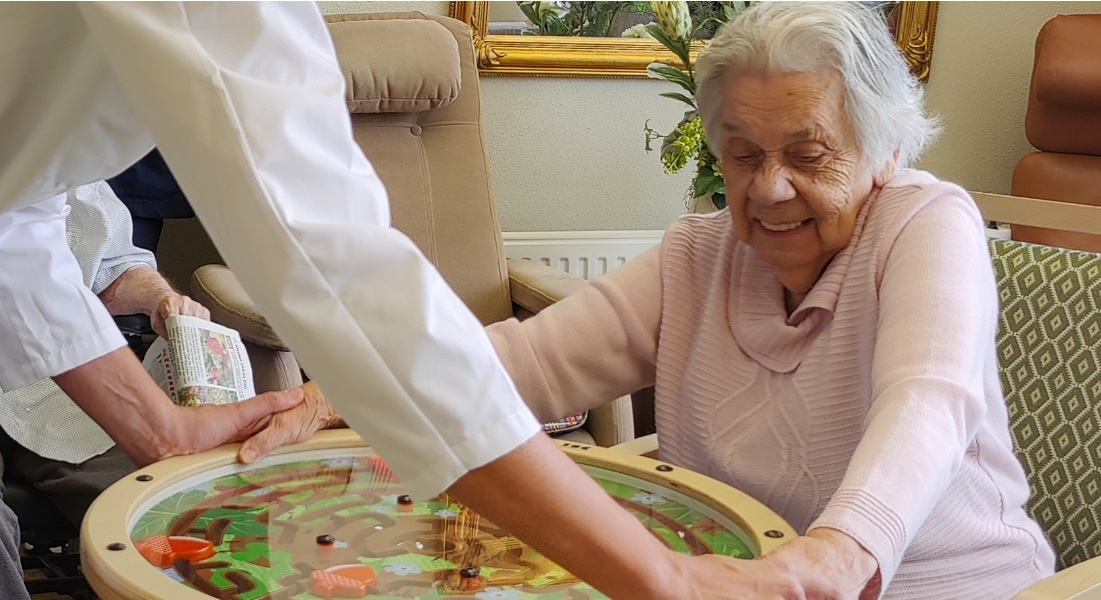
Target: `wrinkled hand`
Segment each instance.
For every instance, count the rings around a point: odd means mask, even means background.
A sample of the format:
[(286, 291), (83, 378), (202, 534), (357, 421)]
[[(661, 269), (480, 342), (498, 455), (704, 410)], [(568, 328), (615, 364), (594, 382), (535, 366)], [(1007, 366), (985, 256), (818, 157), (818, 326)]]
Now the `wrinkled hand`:
[(749, 561), (713, 555), (685, 558), (688, 585), (694, 586), (692, 599), (705, 600), (725, 599), (762, 600), (861, 600), (877, 598), (879, 594), (877, 561), (854, 540), (841, 532), (830, 529), (817, 529), (780, 547), (763, 558)]
[(205, 320), (210, 320), (210, 313), (207, 308), (188, 296), (172, 292), (161, 297), (150, 315), (152, 329), (161, 337), (168, 338), (165, 326), (165, 320), (171, 316), (187, 315), (201, 318)]
[(295, 388), (290, 390), (265, 393), (244, 401), (221, 405), (203, 405), (195, 407), (174, 406), (175, 414), (170, 422), (177, 428), (171, 439), (180, 440), (172, 454), (189, 454), (210, 449), (229, 442), (238, 441), (250, 432), (255, 431), (268, 423), (271, 418), (300, 404), (304, 396), (301, 389)]
[(834, 529), (818, 528), (778, 548), (763, 558), (762, 562), (768, 563), (779, 570), (793, 574), (797, 579), (814, 581), (808, 577), (812, 574), (822, 578), (821, 587), (807, 588), (809, 598), (821, 598), (825, 600), (852, 600), (879, 597), (878, 563), (876, 559), (851, 537)]
[(675, 587), (682, 591), (666, 594), (667, 598), (702, 600), (839, 600), (842, 596), (830, 596), (819, 592), (831, 585), (822, 576), (812, 571), (800, 576), (764, 559), (746, 560), (717, 555), (683, 556), (682, 582)]
[(244, 463), (250, 463), (259, 460), (281, 445), (305, 442), (321, 429), (343, 426), (343, 422), (333, 407), (327, 400), (316, 383), (310, 381), (295, 389), (300, 390), (304, 396), (303, 402), (286, 411), (273, 415), (257, 433), (249, 432), (238, 453), (239, 460)]

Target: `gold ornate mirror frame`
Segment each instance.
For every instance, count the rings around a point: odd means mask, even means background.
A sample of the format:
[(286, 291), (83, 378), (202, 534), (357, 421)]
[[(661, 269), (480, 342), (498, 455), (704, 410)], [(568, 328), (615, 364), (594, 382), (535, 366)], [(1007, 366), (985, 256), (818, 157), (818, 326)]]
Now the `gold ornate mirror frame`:
[[(487, 75), (506, 75), (572, 77), (646, 77), (646, 67), (655, 60), (674, 62), (676, 58), (656, 41), (635, 39), (506, 35), (488, 35), (489, 1), (451, 1), (449, 15), (472, 26), (480, 73)], [(914, 72), (923, 81), (928, 78), (931, 60), (938, 5), (937, 1), (908, 1), (899, 3), (896, 40)]]

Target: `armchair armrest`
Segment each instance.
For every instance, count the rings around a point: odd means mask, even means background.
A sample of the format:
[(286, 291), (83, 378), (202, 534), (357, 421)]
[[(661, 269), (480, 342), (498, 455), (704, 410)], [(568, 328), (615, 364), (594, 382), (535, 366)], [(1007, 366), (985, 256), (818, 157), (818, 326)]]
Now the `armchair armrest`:
[(256, 308), (253, 302), (230, 269), (224, 265), (213, 264), (200, 267), (192, 274), (191, 286), (192, 297), (208, 308), (214, 321), (238, 331), (244, 340), (273, 350), (286, 352), (290, 350), (283, 342)]
[(510, 289), (513, 304), (533, 314), (537, 313), (565, 297), (588, 285), (587, 281), (563, 271), (526, 259), (508, 259), (506, 263), (509, 277)]
[(1101, 557), (1097, 557), (1064, 569), (1031, 585), (1014, 596), (1012, 600), (1101, 600)]
[(191, 296), (210, 310), (212, 320), (239, 332), (246, 348), (252, 366), (255, 391), (259, 394), (269, 391), (287, 389), (301, 385), (303, 381), (301, 369), (290, 350), (256, 308), (253, 302), (229, 268), (223, 265), (204, 265), (196, 270), (191, 279)]
[(651, 458), (657, 459), (659, 451), (659, 443), (657, 434), (650, 434), (645, 436), (614, 445), (612, 449), (618, 451), (634, 455), (645, 456)]

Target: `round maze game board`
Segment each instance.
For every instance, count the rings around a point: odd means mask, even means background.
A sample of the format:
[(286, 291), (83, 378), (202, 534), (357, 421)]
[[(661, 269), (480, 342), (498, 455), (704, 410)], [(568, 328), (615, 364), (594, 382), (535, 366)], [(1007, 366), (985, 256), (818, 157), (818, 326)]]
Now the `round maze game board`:
[[(193, 598), (309, 600), (339, 598), (446, 600), (578, 600), (607, 598), (502, 529), (446, 496), (414, 503), (382, 458), (353, 440), (337, 447), (311, 449), (309, 444), (249, 467), (230, 463), (215, 467), (200, 465), (194, 472), (149, 492), (123, 517), (115, 506), (96, 501), (82, 537), (86, 570), (97, 592), (105, 598)], [(650, 460), (576, 444), (564, 444), (565, 449), (619, 504), (636, 516), (668, 547), (689, 554), (715, 553), (750, 559), (795, 536), (783, 521), (744, 495), (703, 477)], [(103, 539), (92, 523), (113, 518), (129, 535)], [(153, 485), (165, 476), (148, 475), (155, 465), (116, 486)], [(719, 492), (705, 497), (698, 492), (700, 485)], [(744, 518), (739, 509), (748, 509), (758, 522)]]

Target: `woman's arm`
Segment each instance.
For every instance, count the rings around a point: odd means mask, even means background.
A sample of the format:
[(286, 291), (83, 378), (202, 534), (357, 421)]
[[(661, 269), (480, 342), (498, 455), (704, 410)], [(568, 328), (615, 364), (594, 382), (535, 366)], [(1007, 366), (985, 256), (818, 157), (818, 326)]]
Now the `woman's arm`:
[(864, 433), (838, 489), (812, 528), (827, 527), (847, 533), (878, 559), (884, 585), (890, 582), (905, 550), (955, 476), (989, 408), (984, 386), (984, 361), (991, 357), (995, 332), (997, 299), (990, 261), (979, 214), (965, 192), (954, 186), (935, 186), (937, 195), (908, 222), (892, 245), (882, 250), (889, 253), (879, 289), (879, 319), (872, 368), (872, 402)]
[(655, 248), (524, 321), (510, 320), (488, 326), (487, 332), (497, 352), (524, 399), (539, 419), (545, 422), (594, 408), (653, 383), (661, 300), (659, 248)]

